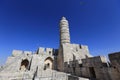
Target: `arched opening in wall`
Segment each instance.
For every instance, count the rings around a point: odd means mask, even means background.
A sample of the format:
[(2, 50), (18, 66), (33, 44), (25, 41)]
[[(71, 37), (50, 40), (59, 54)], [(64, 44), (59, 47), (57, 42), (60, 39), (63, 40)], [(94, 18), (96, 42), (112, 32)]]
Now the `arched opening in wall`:
[(95, 72), (94, 67), (89, 67), (90, 77), (92, 78), (96, 78), (96, 76)]
[(49, 69), (53, 69), (53, 59), (50, 57), (49, 57), (45, 59), (44, 64), (44, 70)]
[(28, 70), (29, 62), (26, 58), (24, 61), (23, 59), (21, 63), (20, 70), (23, 71)]

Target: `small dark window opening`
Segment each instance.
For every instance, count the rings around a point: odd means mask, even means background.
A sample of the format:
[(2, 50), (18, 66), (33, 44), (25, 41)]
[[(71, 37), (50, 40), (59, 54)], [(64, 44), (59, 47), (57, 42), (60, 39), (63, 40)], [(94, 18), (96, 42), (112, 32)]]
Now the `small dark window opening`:
[(70, 68), (70, 65), (68, 65), (68, 68)]
[(101, 64), (105, 67), (108, 67), (107, 63), (105, 63)]
[(73, 67), (73, 74), (77, 74), (74, 72), (76, 72), (75, 67)]
[(40, 53), (39, 52), (39, 50), (37, 50), (36, 54)]
[(79, 45), (79, 48), (82, 49), (82, 47), (83, 46)]
[(27, 57), (29, 55), (27, 52)]
[(44, 67), (44, 70), (46, 70), (46, 64)]
[(51, 55), (51, 51), (49, 51), (50, 56)]
[(79, 64), (79, 67), (83, 67), (83, 65), (81, 64)]
[(49, 63), (46, 65), (49, 66)]
[(113, 68), (116, 69), (115, 65)]
[(50, 68), (50, 64), (48, 62), (47, 67), (48, 68)]
[(95, 67), (89, 67), (90, 77), (92, 78), (96, 78), (96, 74), (94, 68)]

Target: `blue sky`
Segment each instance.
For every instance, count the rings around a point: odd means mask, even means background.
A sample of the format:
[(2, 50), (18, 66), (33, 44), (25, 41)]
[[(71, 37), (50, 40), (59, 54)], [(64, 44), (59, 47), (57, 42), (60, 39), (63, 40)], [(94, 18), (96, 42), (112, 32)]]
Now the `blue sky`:
[(113, 52), (120, 51), (120, 34), (120, 0), (0, 0), (0, 64), (3, 64), (8, 56), (10, 56), (13, 49), (24, 50), (28, 50), (33, 51), (37, 50), (38, 47), (47, 47), (58, 48), (59, 44), (59, 22), (62, 16), (64, 16), (69, 20), (71, 37), (71, 43), (76, 43), (81, 44), (88, 45), (90, 50), (90, 53), (95, 56), (98, 55), (106, 55), (109, 53)]

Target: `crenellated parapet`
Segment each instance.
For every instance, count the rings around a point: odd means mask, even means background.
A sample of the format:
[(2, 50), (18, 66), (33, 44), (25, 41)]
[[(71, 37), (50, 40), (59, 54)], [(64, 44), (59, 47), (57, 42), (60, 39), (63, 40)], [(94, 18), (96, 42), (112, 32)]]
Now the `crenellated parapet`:
[(15, 57), (19, 56), (24, 53), (23, 52), (22, 50), (21, 50), (13, 50), (12, 52), (12, 56)]
[(55, 51), (55, 49), (51, 48), (47, 48), (42, 47), (38, 48), (38, 49), (36, 54), (41, 55), (41, 54), (44, 55), (49, 55), (53, 56), (53, 55)]
[(107, 63), (107, 58), (104, 56), (94, 56), (96, 57), (85, 58), (87, 59), (82, 59), (82, 63), (84, 67), (100, 67), (98, 68), (103, 67), (108, 67), (109, 65)]
[(12, 53), (12, 57), (17, 57), (23, 54), (26, 55), (32, 55), (33, 52), (31, 51), (27, 51), (17, 50), (13, 50)]

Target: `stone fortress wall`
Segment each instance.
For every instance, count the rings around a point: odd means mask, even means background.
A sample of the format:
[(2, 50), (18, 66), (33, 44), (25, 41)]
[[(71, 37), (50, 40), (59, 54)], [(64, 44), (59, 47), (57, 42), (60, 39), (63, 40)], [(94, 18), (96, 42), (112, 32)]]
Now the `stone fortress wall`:
[[(81, 59), (81, 61), (79, 61), (80, 59), (75, 58), (74, 54), (73, 56), (73, 60), (72, 60), (65, 62), (64, 61), (64, 66), (65, 70), (62, 72), (66, 72), (64, 73), (58, 73), (60, 75), (64, 76), (66, 79), (66, 75), (65, 73), (78, 76), (89, 78), (95, 78), (97, 80), (119, 80), (120, 78), (120, 62), (119, 60), (120, 56), (120, 52), (115, 52), (117, 53), (113, 53), (109, 54), (109, 58), (110, 62), (107, 61), (106, 57), (102, 56), (91, 57), (87, 57), (87, 56)], [(54, 49), (52, 49), (48, 48), (48, 51), (43, 51), (46, 49), (44, 48), (39, 48), (35, 54), (34, 55), (31, 51), (27, 51), (13, 50), (12, 56), (7, 58), (9, 59), (6, 62), (6, 66), (7, 64), (10, 65), (4, 68), (4, 66), (1, 71), (5, 74), (1, 74), (3, 75), (9, 74), (9, 75), (19, 76), (20, 77), (23, 73), (25, 71), (27, 75), (31, 76), (32, 79), (37, 69), (37, 76), (39, 77), (41, 76), (45, 78), (45, 77), (52, 76), (57, 74), (57, 71), (53, 66), (45, 70), (45, 68), (44, 70), (45, 64), (50, 63), (53, 65), (55, 65), (57, 64), (50, 61), (54, 61), (54, 59), (55, 59), (53, 55), (50, 55), (55, 53), (53, 53), (49, 54), (49, 51), (54, 51)], [(22, 67), (27, 69), (19, 69), (21, 68), (21, 64), (24, 60), (28, 60), (29, 64), (28, 62), (29, 66), (27, 67)], [(46, 53), (41, 54), (37, 54), (41, 52), (42, 51)], [(48, 57), (48, 62), (45, 62), (45, 61)], [(10, 72), (15, 73), (11, 75)], [(20, 55), (21, 57), (20, 59), (19, 57)], [(55, 70), (55, 71), (51, 71), (51, 70)], [(21, 56), (21, 55), (23, 55), (25, 56)], [(52, 58), (53, 60), (50, 59)], [(19, 54), (19, 56), (17, 55)], [(48, 55), (45, 55), (46, 54)]]
[[(120, 63), (118, 58), (118, 61), (117, 59), (118, 57), (118, 55), (120, 59), (120, 51), (119, 53), (115, 53), (111, 55), (110, 53), (109, 55), (110, 62), (107, 61), (106, 57), (102, 56), (91, 57), (84, 59), (82, 59), (82, 64), (80, 64), (76, 63), (77, 61), (75, 63), (77, 64), (73, 64), (76, 66), (75, 69), (71, 65), (70, 68), (71, 66), (71, 70), (72, 74), (74, 74), (78, 76), (88, 77), (89, 78), (93, 78), (97, 80), (120, 80), (120, 70), (119, 72), (120, 66), (119, 67)], [(112, 59), (110, 57), (114, 58), (114, 59)], [(116, 61), (113, 60), (115, 59), (116, 60)], [(117, 58), (115, 58), (116, 57), (117, 57)]]
[(64, 16), (60, 21), (60, 41), (59, 48), (57, 49), (49, 48), (39, 47), (36, 52), (29, 51), (13, 50), (12, 55), (9, 57), (8, 58), (5, 65), (1, 67), (0, 68), (0, 80), (120, 80), (120, 52), (113, 53), (109, 54), (109, 61), (107, 61), (106, 57), (102, 56), (95, 56), (93, 57), (90, 53), (87, 45), (73, 44), (70, 41), (69, 23), (68, 22)]

